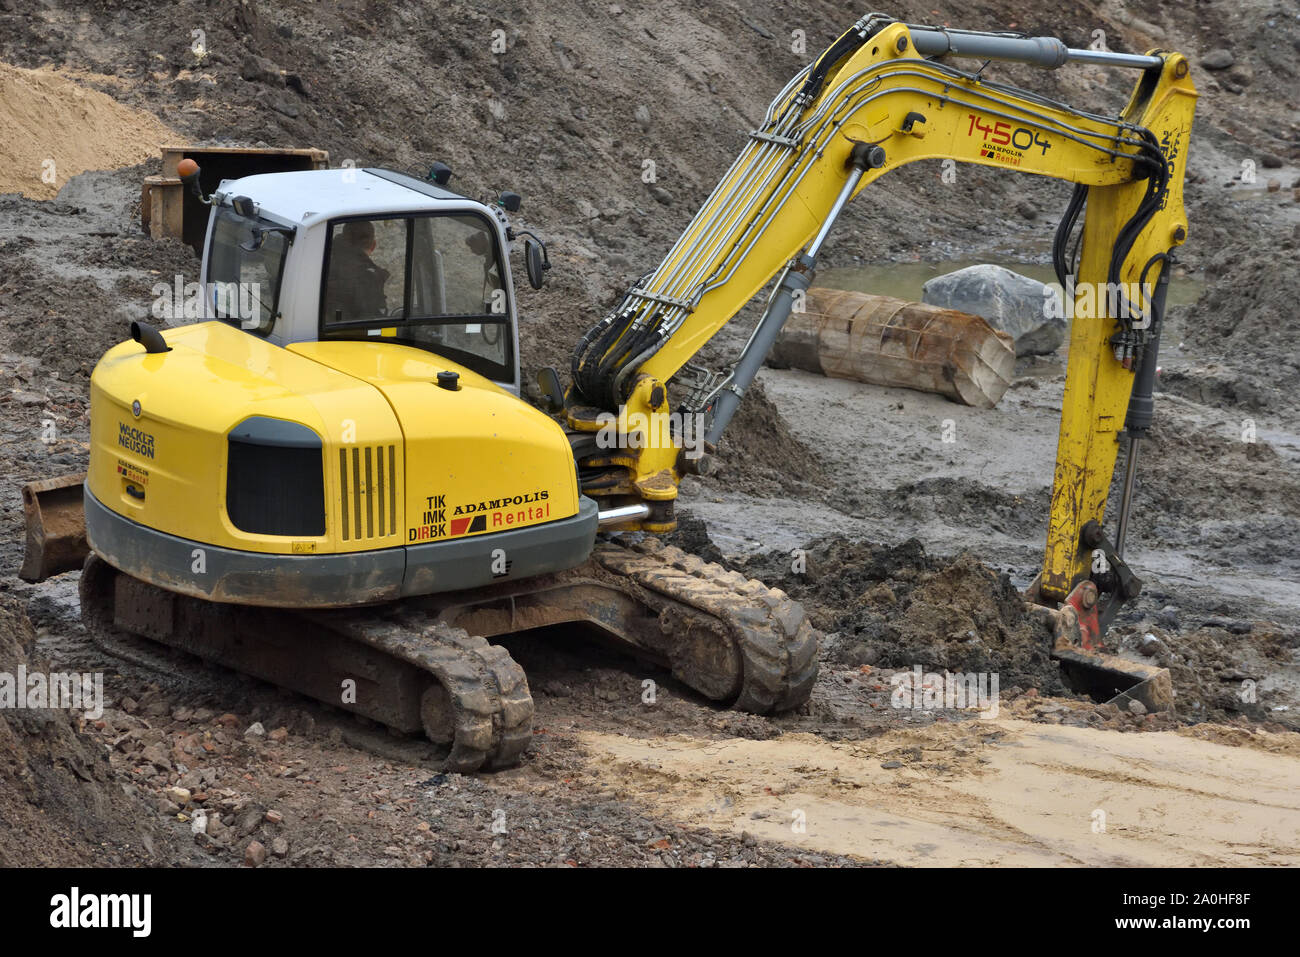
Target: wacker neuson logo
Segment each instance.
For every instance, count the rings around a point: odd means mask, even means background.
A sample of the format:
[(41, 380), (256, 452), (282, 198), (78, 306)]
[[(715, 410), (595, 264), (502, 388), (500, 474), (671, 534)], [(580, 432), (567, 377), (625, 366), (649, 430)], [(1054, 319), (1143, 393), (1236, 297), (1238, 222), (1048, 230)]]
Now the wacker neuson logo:
[(154, 435), (123, 423), (119, 423), (119, 431), (118, 442), (119, 446), (138, 455), (151, 459), (155, 458), (155, 448)]
[(62, 929), (97, 928), (127, 928), (136, 938), (148, 937), (151, 932), (151, 894), (82, 894), (75, 885), (68, 894), (56, 894), (51, 899), (50, 927)]

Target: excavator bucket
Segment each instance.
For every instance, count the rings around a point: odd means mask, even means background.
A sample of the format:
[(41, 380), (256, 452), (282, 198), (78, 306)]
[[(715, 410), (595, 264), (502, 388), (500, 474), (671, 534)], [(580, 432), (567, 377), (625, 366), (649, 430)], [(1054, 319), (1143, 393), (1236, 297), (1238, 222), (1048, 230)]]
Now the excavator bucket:
[(82, 473), (37, 481), (23, 486), (22, 495), (26, 524), (26, 537), (24, 559), (18, 576), (25, 581), (39, 582), (62, 572), (81, 568), (89, 551), (86, 537), (83, 504), (83, 485), (86, 475)]
[(1104, 651), (1101, 644), (1097, 588), (1090, 580), (1076, 586), (1057, 610), (1037, 604), (1037, 581), (1032, 585), (1026, 595), (1030, 609), (1044, 621), (1053, 633), (1052, 657), (1058, 662), (1064, 679), (1071, 688), (1100, 702), (1110, 702), (1127, 709), (1131, 701), (1139, 701), (1147, 712), (1170, 711), (1174, 706), (1171, 674), (1168, 669), (1130, 660)]
[(1099, 652), (1084, 652), (1074, 649), (1057, 649), (1053, 654), (1061, 669), (1064, 679), (1073, 689), (1098, 701), (1114, 703), (1126, 709), (1130, 701), (1139, 701), (1147, 712), (1167, 711), (1173, 708), (1171, 675), (1167, 669)]

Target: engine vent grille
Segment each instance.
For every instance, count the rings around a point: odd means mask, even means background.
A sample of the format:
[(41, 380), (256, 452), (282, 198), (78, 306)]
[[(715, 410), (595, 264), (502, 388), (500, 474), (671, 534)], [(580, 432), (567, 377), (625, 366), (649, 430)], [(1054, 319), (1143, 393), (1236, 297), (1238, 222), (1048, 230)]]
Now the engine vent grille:
[(324, 473), (320, 438), (310, 430), (298, 424), (264, 417), (251, 417), (233, 429), (228, 438), (226, 497), (227, 514), (236, 528), (247, 533), (288, 536), (319, 536), (325, 533)]
[(339, 465), (341, 512), (340, 533), (343, 541), (379, 538), (396, 533), (396, 462), (395, 445), (355, 446), (339, 449)]

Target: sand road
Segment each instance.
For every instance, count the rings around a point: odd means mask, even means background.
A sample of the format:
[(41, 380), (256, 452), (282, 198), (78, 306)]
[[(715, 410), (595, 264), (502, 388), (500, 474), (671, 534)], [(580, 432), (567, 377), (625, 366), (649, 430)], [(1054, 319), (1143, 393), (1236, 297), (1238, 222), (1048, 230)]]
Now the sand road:
[(1256, 735), (1256, 747), (1233, 747), (1180, 732), (1134, 734), (996, 719), (934, 724), (853, 742), (832, 742), (804, 733), (772, 740), (671, 738), (637, 739), (593, 732), (580, 735), (594, 774), (623, 799), (633, 799), (678, 822), (907, 866), (1072, 865), (1295, 865), (1300, 862), (1300, 756), (1282, 752), (1292, 735)]

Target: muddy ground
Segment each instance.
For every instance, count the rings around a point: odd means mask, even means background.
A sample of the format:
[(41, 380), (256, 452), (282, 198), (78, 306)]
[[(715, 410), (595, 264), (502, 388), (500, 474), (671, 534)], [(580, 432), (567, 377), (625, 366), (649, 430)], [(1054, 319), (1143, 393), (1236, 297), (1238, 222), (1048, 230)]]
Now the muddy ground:
[[(754, 866), (883, 863), (1292, 863), (1300, 838), (1300, 427), (1300, 270), (1297, 266), (1300, 20), (1282, 3), (1063, 3), (1033, 15), (995, 0), (957, 5), (897, 4), (892, 13), (915, 20), (1056, 34), (1081, 47), (1101, 28), (1113, 49), (1177, 48), (1190, 54), (1200, 93), (1187, 192), (1191, 230), (1179, 274), (1207, 284), (1200, 301), (1171, 312), (1156, 429), (1143, 454), (1130, 557), (1149, 585), (1111, 633), (1122, 652), (1169, 666), (1179, 696), (1177, 717), (1134, 714), (1068, 694), (1014, 595), (1036, 573), (1045, 522), (1065, 355), (1025, 361), (997, 409), (977, 412), (931, 397), (767, 368), (723, 442), (721, 473), (683, 484), (681, 544), (791, 592), (824, 631), (822, 675), (806, 710), (771, 719), (719, 711), (663, 675), (562, 630), (507, 641), (528, 672), (537, 707), (535, 744), (519, 769), (478, 777), (439, 773), (436, 751), (306, 700), (148, 647), (106, 649), (90, 642), (78, 619), (75, 574), (36, 588), (19, 583), (22, 482), (84, 466), (88, 375), (99, 355), (150, 309), (152, 284), (198, 273), (189, 248), (138, 233), (139, 182), (157, 163), (74, 176), (47, 200), (37, 170), (6, 168), (0, 214), (0, 665), (104, 672), (109, 708), (98, 721), (18, 712), (0, 717), (0, 818), (0, 863), (241, 864), (255, 840), (275, 864)], [(246, 4), (41, 3), (0, 0), (0, 61), (28, 69), (50, 65), (196, 142), (326, 147), (333, 159), (411, 169), (443, 158), (472, 196), (508, 186), (524, 194), (523, 222), (551, 241), (548, 288), (520, 294), (525, 369), (566, 364), (568, 347), (632, 278), (653, 267), (726, 167), (771, 96), (802, 63), (785, 38), (802, 28), (813, 51), (849, 25), (842, 4), (443, 4), (435, 19), (416, 3)], [(1016, 257), (1041, 263), (1068, 187), (965, 168), (953, 185), (919, 164), (864, 194), (835, 230), (827, 265)], [(891, 674), (914, 666), (1000, 673), (1001, 713), (891, 707)], [(1121, 105), (1132, 76), (1083, 67), (1048, 74), (1011, 68), (998, 74), (1075, 103)], [(740, 322), (705, 352), (713, 360), (744, 341)], [(1200, 59), (1226, 45), (1234, 64), (1210, 72)], [(660, 192), (640, 182), (643, 159), (657, 160)], [(505, 30), (507, 53), (491, 53), (492, 30)], [(190, 820), (202, 810), (208, 833), (194, 838)]]

